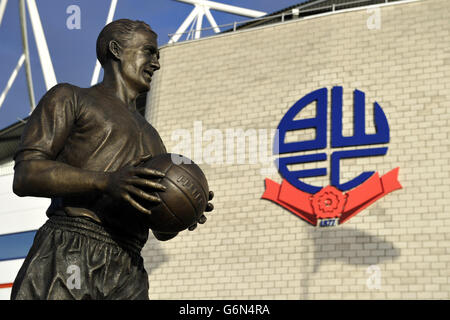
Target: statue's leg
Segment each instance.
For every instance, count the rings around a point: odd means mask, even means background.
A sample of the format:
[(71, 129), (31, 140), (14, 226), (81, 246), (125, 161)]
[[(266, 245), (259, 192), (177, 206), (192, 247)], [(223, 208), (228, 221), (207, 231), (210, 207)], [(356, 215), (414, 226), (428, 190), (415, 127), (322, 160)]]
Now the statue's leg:
[(119, 249), (115, 255), (111, 257), (111, 262), (110, 264), (112, 267), (117, 266), (117, 271), (112, 273), (116, 274), (115, 286), (105, 299), (114, 300), (149, 300), (149, 288), (148, 279), (148, 275), (143, 265), (143, 258)]
[(47, 223), (38, 230), (34, 240), (33, 245), (15, 279), (11, 294), (11, 300), (67, 300), (92, 299), (88, 288), (79, 286), (78, 283), (85, 281), (84, 276), (77, 267), (83, 264), (82, 255), (79, 254), (82, 240), (78, 234), (52, 227)]
[(123, 238), (111, 233), (98, 224), (84, 218), (64, 217), (52, 217), (47, 222), (37, 233), (32, 247), (26, 259), (15, 280), (11, 293), (11, 300), (71, 300), (94, 299), (148, 300), (148, 275), (144, 268), (143, 260), (140, 254), (143, 244), (137, 244), (128, 238)]
[(60, 300), (103, 299), (118, 299), (129, 300), (133, 299), (148, 300), (148, 276), (143, 265), (143, 260), (139, 252), (144, 244), (137, 244), (127, 238), (122, 238), (105, 230), (102, 226), (87, 219), (70, 217), (52, 217), (37, 233), (32, 247), (24, 263), (17, 276), (12, 289), (11, 299), (56, 299)]

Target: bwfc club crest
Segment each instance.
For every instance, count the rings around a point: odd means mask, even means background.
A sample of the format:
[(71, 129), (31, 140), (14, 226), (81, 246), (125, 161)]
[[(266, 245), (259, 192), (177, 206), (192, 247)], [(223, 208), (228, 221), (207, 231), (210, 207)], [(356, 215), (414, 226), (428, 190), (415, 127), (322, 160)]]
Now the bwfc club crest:
[[(327, 161), (327, 153), (322, 152), (303, 155), (280, 157), (285, 154), (307, 151), (322, 150), (327, 147), (327, 102), (328, 92), (327, 88), (319, 89), (308, 94), (294, 104), (280, 121), (274, 143), (274, 154), (280, 155), (276, 162), (279, 172), (283, 178), (281, 185), (269, 179), (265, 179), (266, 189), (261, 198), (275, 202), (298, 216), (314, 226), (335, 226), (348, 220), (379, 199), (391, 192), (403, 188), (397, 180), (399, 168), (395, 168), (381, 177), (377, 172), (364, 172), (351, 180), (344, 183), (340, 183), (340, 160), (348, 158), (382, 156), (387, 153), (387, 147), (353, 148), (359, 146), (368, 146), (376, 144), (387, 144), (391, 138), (388, 124), (385, 114), (377, 102), (374, 103), (374, 118), (376, 133), (372, 134), (365, 134), (365, 92), (354, 90), (354, 107), (353, 136), (342, 136), (342, 112), (343, 88), (338, 86), (331, 89), (331, 148), (332, 152), (330, 156), (330, 185), (323, 187), (311, 185), (301, 180), (303, 178), (322, 176), (327, 176), (327, 168), (306, 169), (294, 171), (289, 169), (290, 165), (323, 161)], [(285, 142), (286, 133), (290, 131), (308, 129), (314, 128), (316, 133), (314, 140), (291, 142)], [(316, 114), (314, 118), (302, 119), (295, 119), (301, 110), (316, 101)]]

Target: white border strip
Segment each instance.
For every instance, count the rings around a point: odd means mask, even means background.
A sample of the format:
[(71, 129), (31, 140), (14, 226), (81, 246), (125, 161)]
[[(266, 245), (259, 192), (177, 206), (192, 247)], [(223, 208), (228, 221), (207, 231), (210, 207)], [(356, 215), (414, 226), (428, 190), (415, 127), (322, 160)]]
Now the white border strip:
[[(0, 284), (6, 284), (13, 283), (25, 259), (16, 259), (10, 260), (0, 261)], [(10, 300), (11, 291), (11, 287), (6, 288), (0, 288), (0, 300)]]
[(10, 288), (0, 288), (0, 300), (10, 300), (11, 293), (12, 289)]
[(0, 261), (0, 284), (11, 283), (13, 283), (18, 272), (24, 261), (24, 259), (14, 259), (12, 260), (8, 260)]

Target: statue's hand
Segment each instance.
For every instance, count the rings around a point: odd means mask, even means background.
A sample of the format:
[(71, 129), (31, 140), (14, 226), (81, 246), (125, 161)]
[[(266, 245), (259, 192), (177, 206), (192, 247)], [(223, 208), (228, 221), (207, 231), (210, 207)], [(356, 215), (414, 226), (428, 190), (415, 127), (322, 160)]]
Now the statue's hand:
[[(203, 214), (202, 214), (196, 223), (189, 227), (188, 229), (189, 231), (193, 231), (197, 227), (197, 223), (204, 224), (205, 223), (207, 219), (205, 215)], [(210, 202), (208, 202), (206, 207), (205, 212), (209, 212), (213, 211), (214, 207), (212, 203)], [(214, 195), (213, 191), (209, 191), (209, 201), (211, 201), (213, 199)]]
[[(132, 198), (133, 195), (153, 203), (156, 205), (162, 201), (159, 198), (146, 192), (151, 191), (160, 192), (166, 190), (166, 187), (159, 183), (151, 180), (155, 179), (159, 179), (165, 176), (165, 174), (157, 170), (136, 166), (139, 164), (150, 158), (150, 156), (146, 156), (140, 158), (132, 163), (114, 172), (107, 173), (104, 192), (116, 199), (124, 200), (141, 212), (145, 214), (151, 214), (151, 210), (145, 208)], [(145, 187), (146, 193), (139, 187)]]

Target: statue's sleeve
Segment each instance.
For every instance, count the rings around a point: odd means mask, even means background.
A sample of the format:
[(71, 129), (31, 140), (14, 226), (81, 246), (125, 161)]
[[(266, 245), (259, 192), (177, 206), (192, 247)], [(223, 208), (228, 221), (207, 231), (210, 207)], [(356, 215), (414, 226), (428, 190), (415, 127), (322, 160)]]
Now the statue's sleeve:
[(67, 138), (72, 131), (77, 117), (77, 108), (75, 92), (72, 86), (68, 84), (58, 84), (52, 88), (43, 96), (38, 105), (32, 113), (28, 120), (21, 138), (20, 144), (14, 158), (16, 166), (20, 161), (29, 160), (38, 160), (42, 159), (49, 160), (55, 160), (57, 156), (63, 148)]

